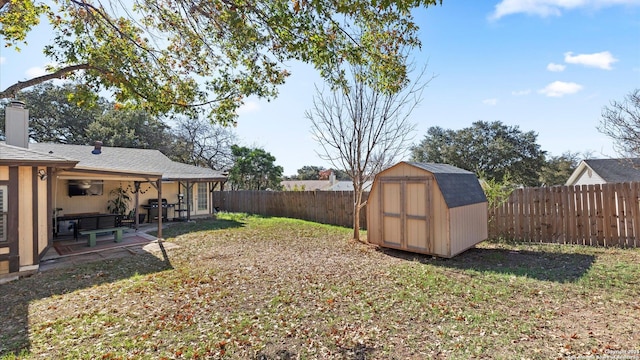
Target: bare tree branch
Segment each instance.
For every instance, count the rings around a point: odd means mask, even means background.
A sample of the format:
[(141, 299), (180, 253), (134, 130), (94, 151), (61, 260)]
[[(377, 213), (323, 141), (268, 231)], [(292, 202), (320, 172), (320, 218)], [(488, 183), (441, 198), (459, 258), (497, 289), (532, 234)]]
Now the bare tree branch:
[(602, 119), (598, 128), (600, 132), (610, 137), (614, 142), (614, 147), (619, 154), (625, 157), (640, 157), (640, 89), (636, 89), (629, 93), (622, 102), (616, 101), (611, 101), (610, 106), (605, 106), (602, 111)]
[(416, 125), (409, 120), (410, 114), (420, 102), (423, 90), (432, 78), (422, 81), (426, 66), (413, 83), (408, 84), (397, 93), (389, 94), (377, 90), (360, 75), (368, 73), (365, 67), (351, 67), (352, 80), (347, 89), (335, 88), (327, 95), (316, 87), (316, 95), (313, 101), (313, 109), (304, 114), (312, 123), (312, 134), (324, 151), (318, 155), (323, 159), (328, 161), (335, 167), (346, 171), (352, 181), (354, 189), (354, 239), (359, 240), (360, 210), (367, 202), (362, 198), (366, 182), (372, 180), (376, 173), (389, 166), (409, 151), (408, 143), (411, 139)]

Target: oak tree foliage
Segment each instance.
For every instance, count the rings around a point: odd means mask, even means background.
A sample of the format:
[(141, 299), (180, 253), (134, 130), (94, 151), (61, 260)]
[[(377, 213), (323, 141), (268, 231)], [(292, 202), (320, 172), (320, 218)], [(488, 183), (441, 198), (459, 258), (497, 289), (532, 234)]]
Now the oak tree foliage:
[(232, 145), (231, 149), (234, 159), (234, 165), (230, 170), (228, 176), (229, 184), (232, 190), (280, 190), (283, 170), (281, 166), (275, 165), (276, 158), (268, 152), (260, 148), (252, 148), (236, 145)]
[(46, 19), (53, 31), (53, 41), (42, 50), (54, 65), (49, 68), (48, 74), (14, 84), (0, 91), (0, 98), (16, 97), (20, 90), (51, 79), (62, 78), (76, 81), (92, 92), (110, 90), (116, 102), (125, 106), (144, 110), (151, 115), (179, 112), (195, 118), (203, 111), (208, 118), (223, 123), (236, 122), (238, 108), (248, 96), (270, 99), (277, 95), (277, 87), (284, 83), (289, 73), (285, 63), (296, 60), (312, 64), (332, 86), (342, 86), (346, 83), (344, 71), (338, 70), (342, 64), (368, 64), (368, 73), (361, 75), (383, 91), (395, 92), (407, 82), (406, 66), (399, 49), (405, 46), (414, 47), (421, 46), (417, 36), (418, 28), (410, 10), (435, 5), (439, 0), (214, 0), (208, 1), (166, 0), (103, 1), (99, 0), (0, 0), (0, 36), (4, 46), (19, 48), (29, 32), (41, 31), (38, 25), (40, 18)]
[(545, 162), (539, 172), (539, 183), (544, 186), (565, 185), (565, 184), (573, 172), (577, 167), (581, 159), (589, 157), (588, 153), (584, 154), (576, 152), (567, 151), (558, 156), (549, 156), (545, 158)]
[(446, 163), (475, 173), (490, 180), (502, 181), (507, 175), (514, 184), (529, 186), (539, 186), (539, 170), (545, 163), (545, 153), (537, 142), (537, 134), (532, 131), (524, 132), (517, 126), (508, 126), (499, 121), (488, 122), (484, 121), (476, 121), (469, 127), (458, 130), (445, 129), (437, 126), (429, 128), (422, 141), (412, 148), (412, 160), (422, 162)]
[[(96, 140), (102, 141), (105, 146), (153, 149), (159, 150), (171, 158), (178, 157), (174, 154), (181, 148), (177, 144), (181, 144), (183, 139), (174, 134), (164, 117), (152, 116), (142, 110), (120, 108), (112, 102), (95, 94), (88, 94), (93, 100), (82, 103), (78, 101), (78, 87), (72, 83), (56, 86), (50, 83), (43, 83), (20, 92), (20, 97), (28, 104), (29, 116), (29, 137), (31, 141), (80, 145), (93, 145)], [(0, 134), (3, 134), (5, 118), (4, 113), (5, 106), (0, 106)], [(209, 138), (204, 142), (211, 143), (215, 139)], [(206, 125), (212, 125), (204, 120)], [(203, 136), (211, 134), (198, 134)]]

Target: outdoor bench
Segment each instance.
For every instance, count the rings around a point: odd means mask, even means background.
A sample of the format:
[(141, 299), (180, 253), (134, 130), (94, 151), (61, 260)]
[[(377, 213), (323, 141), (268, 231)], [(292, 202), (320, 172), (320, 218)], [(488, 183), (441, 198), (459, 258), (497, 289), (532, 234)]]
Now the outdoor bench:
[(115, 242), (122, 242), (123, 230), (127, 229), (127, 227), (113, 227), (111, 228), (107, 228), (88, 230), (82, 230), (78, 232), (82, 235), (89, 235), (88, 242), (88, 247), (92, 247), (96, 245), (96, 234), (100, 233), (109, 232), (115, 233)]

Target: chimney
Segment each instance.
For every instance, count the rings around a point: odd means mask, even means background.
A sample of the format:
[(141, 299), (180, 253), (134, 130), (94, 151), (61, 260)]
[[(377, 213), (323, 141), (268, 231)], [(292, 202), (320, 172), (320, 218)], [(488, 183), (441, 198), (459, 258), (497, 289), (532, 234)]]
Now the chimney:
[(101, 154), (101, 148), (103, 144), (101, 141), (95, 141), (94, 146), (94, 150), (92, 150), (92, 154), (97, 155)]
[(333, 171), (332, 170), (329, 176), (329, 180), (331, 185), (334, 185), (336, 182), (336, 177)]
[(6, 144), (24, 148), (28, 148), (28, 121), (29, 115), (24, 103), (17, 100), (13, 100), (5, 107), (5, 132)]

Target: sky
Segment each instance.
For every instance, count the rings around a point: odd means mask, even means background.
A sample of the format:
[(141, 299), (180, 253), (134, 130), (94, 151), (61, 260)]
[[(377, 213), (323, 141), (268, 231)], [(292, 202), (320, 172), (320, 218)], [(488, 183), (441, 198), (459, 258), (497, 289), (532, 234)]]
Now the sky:
[[(431, 126), (457, 130), (470, 126), (475, 121), (500, 121), (504, 124), (537, 133), (539, 146), (550, 155), (560, 155), (564, 152), (591, 152), (592, 157), (616, 157), (612, 140), (598, 131), (602, 109), (613, 101), (621, 101), (633, 90), (640, 87), (640, 0), (533, 0), (465, 1), (443, 0), (443, 5), (416, 10), (413, 15), (420, 28), (421, 49), (414, 51), (413, 58), (417, 68), (427, 63), (427, 76), (434, 76), (424, 91), (421, 103), (411, 114), (410, 119), (417, 125), (412, 144), (418, 144)], [(332, 167), (319, 156), (322, 148), (312, 139), (310, 120), (306, 119), (304, 112), (311, 109), (316, 86), (322, 88), (323, 84), (315, 70), (306, 64), (290, 63), (288, 68), (293, 74), (280, 89), (279, 97), (269, 102), (250, 98), (240, 110), (236, 132), (242, 146), (261, 147), (275, 156), (277, 165), (283, 166), (285, 175), (293, 175), (305, 165)], [(0, 48), (0, 88), (4, 89), (14, 83), (43, 73), (47, 60), (41, 53), (42, 47), (50, 38), (50, 32), (35, 30), (28, 38), (28, 43), (19, 54), (8, 48)]]

